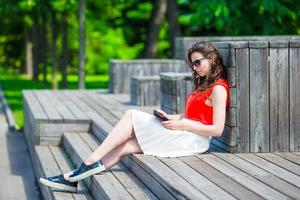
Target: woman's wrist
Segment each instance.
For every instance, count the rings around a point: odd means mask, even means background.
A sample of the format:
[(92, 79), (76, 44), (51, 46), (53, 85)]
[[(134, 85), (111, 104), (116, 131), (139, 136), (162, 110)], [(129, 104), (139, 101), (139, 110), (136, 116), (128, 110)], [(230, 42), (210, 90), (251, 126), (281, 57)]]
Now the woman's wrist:
[(183, 119), (184, 118), (184, 114), (179, 114), (179, 118), (178, 119), (179, 121)]

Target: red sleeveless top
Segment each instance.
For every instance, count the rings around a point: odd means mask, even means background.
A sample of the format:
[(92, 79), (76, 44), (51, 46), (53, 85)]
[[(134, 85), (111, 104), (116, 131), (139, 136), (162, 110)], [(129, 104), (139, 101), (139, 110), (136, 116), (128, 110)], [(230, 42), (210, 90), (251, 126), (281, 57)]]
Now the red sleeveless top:
[(185, 117), (189, 119), (195, 120), (207, 125), (212, 125), (213, 123), (213, 107), (206, 104), (205, 103), (206, 99), (212, 94), (213, 88), (217, 85), (222, 85), (226, 88), (227, 94), (226, 106), (230, 105), (229, 104), (229, 86), (227, 80), (223, 79), (220, 79), (213, 83), (211, 87), (206, 90), (202, 92), (196, 91), (195, 90), (191, 92), (191, 93), (187, 95), (187, 99), (185, 113)]

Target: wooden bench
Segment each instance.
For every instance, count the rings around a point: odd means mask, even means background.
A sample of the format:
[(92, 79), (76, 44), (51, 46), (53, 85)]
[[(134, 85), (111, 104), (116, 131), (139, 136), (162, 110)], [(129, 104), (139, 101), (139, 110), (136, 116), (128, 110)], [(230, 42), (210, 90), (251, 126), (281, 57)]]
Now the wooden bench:
[[(296, 41), (289, 42), (276, 40), (273, 41), (246, 41), (212, 42), (218, 47), (223, 50), (221, 52), (225, 61), (226, 69), (228, 74), (230, 90), (230, 105), (226, 119), (226, 126), (224, 134), (219, 138), (212, 141), (217, 145), (231, 152), (263, 152), (286, 151), (300, 151), (300, 137), (299, 133), (300, 125), (300, 107), (300, 96), (298, 91), (300, 69), (299, 65), (300, 61), (300, 42)], [(172, 112), (183, 111), (186, 92), (182, 85), (189, 85), (187, 78), (184, 74), (181, 78), (177, 76), (173, 81), (173, 85), (175, 93), (171, 94), (167, 94), (168, 89), (163, 91), (161, 103), (163, 108), (171, 109)], [(164, 80), (166, 83), (161, 82), (163, 90), (164, 85), (169, 85), (170, 80)], [(179, 95), (179, 100), (169, 98)], [(168, 102), (172, 102), (172, 108), (168, 107)], [(176, 82), (175, 79), (181, 79)]]
[(68, 96), (64, 91), (60, 91), (38, 90), (24, 90), (23, 94), (24, 120), (25, 118), (24, 129), (25, 135), (29, 143), (34, 145), (39, 144), (50, 144), (57, 145), (60, 143), (62, 134), (64, 131), (85, 132), (89, 130), (91, 122), (90, 118), (85, 114), (86, 111), (80, 107), (83, 101), (79, 100), (78, 93), (68, 93)]
[[(179, 158), (162, 158), (138, 154), (124, 158), (121, 162), (134, 174), (160, 199), (172, 199), (176, 198), (193, 199), (216, 199), (220, 198), (225, 199), (259, 199), (264, 198), (268, 199), (295, 198), (300, 190), (297, 186), (299, 179), (300, 171), (299, 171), (300, 157), (295, 158), (296, 154), (287, 153), (295, 162), (299, 162), (299, 164), (293, 164), (282, 159), (287, 155), (279, 154), (240, 154), (218, 153), (219, 149), (213, 145), (210, 153), (195, 156), (191, 156)], [(118, 95), (108, 94), (105, 95), (101, 94), (98, 97), (100, 102), (104, 102), (102, 115), (93, 115), (92, 134), (96, 136), (100, 141), (93, 139), (98, 144), (105, 139), (106, 135), (110, 132), (123, 113), (128, 108), (126, 103), (130, 99), (118, 98)], [(103, 112), (111, 113), (105, 115)], [(291, 180), (292, 177), (298, 181)], [(92, 137), (90, 134), (85, 137)], [(85, 140), (88, 146), (90, 143)]]
[(159, 106), (160, 104), (160, 77), (157, 75), (153, 76), (133, 76), (132, 75), (131, 80), (130, 99), (132, 104), (140, 106)]
[[(300, 179), (300, 157), (297, 153), (257, 154), (238, 154), (218, 153), (219, 149), (213, 145), (210, 153), (179, 158), (161, 158), (139, 154), (135, 154), (125, 158), (117, 165), (108, 172), (93, 176), (85, 181), (89, 191), (81, 193), (83, 199), (91, 195), (96, 199), (117, 199), (121, 197), (128, 197), (128, 199), (217, 199), (275, 199), (298, 198)], [(66, 153), (73, 163), (77, 165), (91, 153), (103, 140), (120, 118), (125, 110), (132, 108), (150, 112), (153, 107), (137, 107), (129, 104), (130, 100), (129, 95), (118, 95), (95, 91), (62, 91), (68, 96), (77, 96), (79, 108), (86, 110), (86, 114), (92, 122), (90, 132), (63, 132), (61, 147), (45, 146), (35, 146), (35, 162), (39, 169), (39, 175), (44, 174), (49, 176), (59, 173), (59, 169), (64, 172), (70, 170), (66, 166), (67, 158), (62, 151)], [(45, 199), (52, 195), (57, 199), (61, 198), (56, 192), (42, 187)], [(57, 164), (60, 169), (52, 167)], [(62, 195), (70, 195), (63, 193), (58, 193)]]
[(189, 70), (185, 62), (185, 60), (181, 59), (141, 59), (137, 60), (131, 60), (127, 61), (121, 60), (110, 60), (110, 66), (109, 70), (110, 76), (109, 89), (110, 93), (114, 93), (116, 94), (121, 93), (130, 94), (130, 84), (131, 76), (146, 76), (159, 75), (160, 72), (185, 72)]

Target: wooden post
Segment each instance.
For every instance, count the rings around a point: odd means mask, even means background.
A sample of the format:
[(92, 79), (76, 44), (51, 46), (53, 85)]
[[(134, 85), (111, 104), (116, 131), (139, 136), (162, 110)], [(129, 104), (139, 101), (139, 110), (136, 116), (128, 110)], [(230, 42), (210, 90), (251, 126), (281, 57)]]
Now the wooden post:
[(250, 54), (250, 152), (269, 152), (269, 77), (268, 46), (268, 42), (263, 41), (261, 42), (249, 42)]
[(290, 56), (289, 54), (290, 62), (290, 91), (289, 89), (290, 97), (290, 147), (290, 151), (300, 151), (300, 92), (299, 88), (300, 82), (300, 43), (299, 41), (297, 42), (291, 42), (290, 45)]
[(289, 151), (289, 93), (288, 72), (289, 68), (288, 61), (288, 42), (279, 42), (272, 41), (270, 44), (270, 103), (270, 141), (270, 152), (279, 151)]

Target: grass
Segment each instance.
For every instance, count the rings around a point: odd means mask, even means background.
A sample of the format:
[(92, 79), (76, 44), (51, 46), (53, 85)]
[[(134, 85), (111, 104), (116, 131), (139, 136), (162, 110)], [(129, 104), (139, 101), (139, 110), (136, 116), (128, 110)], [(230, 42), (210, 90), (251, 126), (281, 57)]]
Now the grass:
[[(4, 91), (5, 96), (14, 114), (14, 115), (18, 129), (22, 129), (24, 124), (23, 113), (22, 94), (22, 90), (29, 89), (50, 89), (51, 85), (48, 83), (45, 84), (41, 82), (33, 81), (26, 76), (17, 74), (9, 73), (0, 68), (0, 82)], [(94, 89), (107, 88), (109, 79), (108, 75), (87, 75), (85, 82), (87, 89)], [(78, 84), (77, 82), (78, 80), (76, 75), (68, 75), (68, 89), (76, 89)], [(51, 80), (51, 76), (47, 76), (47, 80)], [(58, 80), (61, 81), (61, 76), (58, 76)]]

